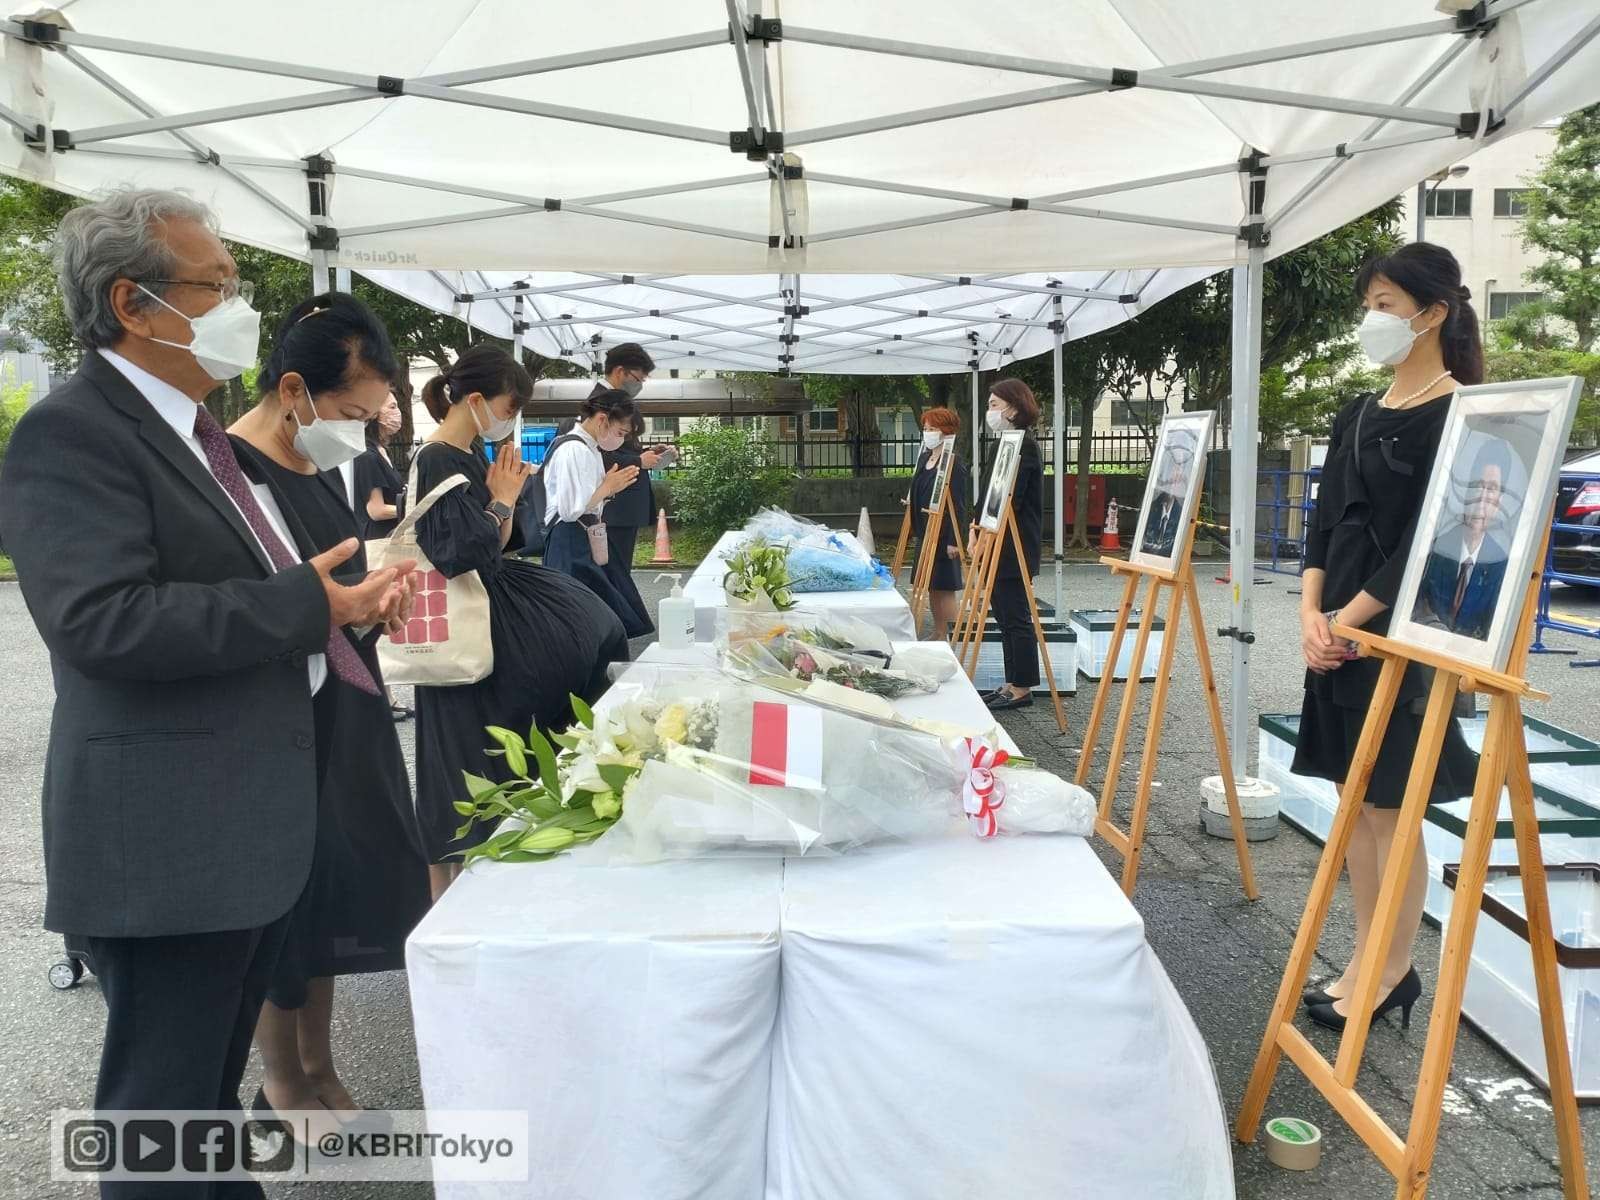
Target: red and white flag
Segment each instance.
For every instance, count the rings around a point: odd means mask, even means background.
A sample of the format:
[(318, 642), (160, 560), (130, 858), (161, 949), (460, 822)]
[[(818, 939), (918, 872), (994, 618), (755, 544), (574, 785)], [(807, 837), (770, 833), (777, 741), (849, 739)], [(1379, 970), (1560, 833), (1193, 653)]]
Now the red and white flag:
[(750, 784), (822, 790), (822, 711), (815, 707), (763, 701), (753, 703), (749, 780)]

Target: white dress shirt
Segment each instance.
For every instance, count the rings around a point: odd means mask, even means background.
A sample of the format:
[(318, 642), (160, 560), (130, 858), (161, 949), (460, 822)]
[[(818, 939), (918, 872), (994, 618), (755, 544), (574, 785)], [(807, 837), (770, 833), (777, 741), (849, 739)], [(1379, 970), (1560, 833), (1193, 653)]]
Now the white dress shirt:
[[(171, 427), (210, 474), (211, 470), (203, 447), (194, 431), (198, 404), (175, 388), (112, 351), (100, 349), (101, 356), (121, 373)], [(301, 561), (296, 546), (274, 497), (267, 485), (254, 483), (245, 479), (269, 523), (291, 557)], [(326, 656), (322, 652), (308, 655), (307, 664), (310, 690), (315, 695), (327, 679)], [(258, 537), (254, 539), (264, 555), (270, 560)]]
[(573, 522), (590, 513), (599, 514), (605, 505), (604, 499), (591, 507), (589, 500), (603, 480), (606, 470), (597, 442), (580, 424), (571, 430), (582, 442), (575, 450), (572, 445), (563, 446), (561, 455), (547, 457), (543, 469), (547, 502), (546, 525), (550, 526), (559, 521)]

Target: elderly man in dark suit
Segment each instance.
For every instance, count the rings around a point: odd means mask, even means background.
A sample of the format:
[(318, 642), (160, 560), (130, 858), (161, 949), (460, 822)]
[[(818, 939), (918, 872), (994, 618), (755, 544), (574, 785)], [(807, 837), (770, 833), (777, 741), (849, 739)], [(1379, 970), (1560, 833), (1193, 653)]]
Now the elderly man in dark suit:
[(1176, 439), (1163, 456), (1157, 482), (1157, 497), (1147, 521), (1144, 537), (1139, 548), (1141, 552), (1163, 557), (1171, 557), (1174, 553), (1181, 524), (1193, 458), (1192, 447)]
[(1475, 455), (1461, 516), (1437, 536), (1429, 553), (1420, 587), (1416, 615), (1418, 622), (1482, 642), (1488, 638), (1507, 565), (1507, 549), (1490, 529), (1499, 518), (1510, 464), (1510, 449), (1504, 441), (1495, 439), (1485, 443)]
[[(56, 693), (42, 799), (46, 878), (45, 927), (86, 940), (109, 1010), (95, 1102), (97, 1110), (233, 1109), (265, 987), (312, 860), (317, 805), (311, 697), (330, 672), (372, 689), (372, 678), (336, 627), (368, 624), (396, 613), (404, 595), (390, 570), (345, 586), (331, 577), (355, 541), (303, 562), (241, 473), (227, 437), (201, 401), (255, 360), (259, 320), (206, 208), (175, 192), (123, 191), (70, 212), (58, 232), (57, 261), (65, 308), (85, 352), (79, 371), (19, 420), (0, 477), (0, 538), (16, 564), (25, 601), (50, 654)], [(137, 1183), (102, 1183), (103, 1197), (260, 1196), (255, 1183), (184, 1183), (153, 1178)]]

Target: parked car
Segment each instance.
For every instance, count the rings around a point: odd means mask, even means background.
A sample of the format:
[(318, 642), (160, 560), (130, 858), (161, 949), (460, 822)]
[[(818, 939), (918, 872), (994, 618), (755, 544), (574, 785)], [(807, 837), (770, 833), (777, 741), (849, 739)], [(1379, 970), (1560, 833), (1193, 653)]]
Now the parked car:
[(1600, 588), (1600, 452), (1589, 452), (1563, 465), (1559, 479), (1555, 513), (1558, 524), (1592, 527), (1594, 533), (1559, 530), (1552, 532), (1555, 571), (1581, 578)]

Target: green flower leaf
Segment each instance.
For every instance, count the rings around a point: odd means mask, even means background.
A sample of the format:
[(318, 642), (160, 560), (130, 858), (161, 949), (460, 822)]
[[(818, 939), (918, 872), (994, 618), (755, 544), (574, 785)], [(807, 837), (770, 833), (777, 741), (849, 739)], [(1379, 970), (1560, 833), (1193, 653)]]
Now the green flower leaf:
[(559, 795), (561, 787), (555, 752), (550, 742), (536, 729), (530, 731), (531, 735), (530, 742), (539, 766), (539, 776), (547, 791)]
[(580, 697), (574, 694), (569, 694), (569, 699), (573, 712), (580, 723), (586, 728), (592, 730), (595, 724), (595, 716), (589, 705)]

